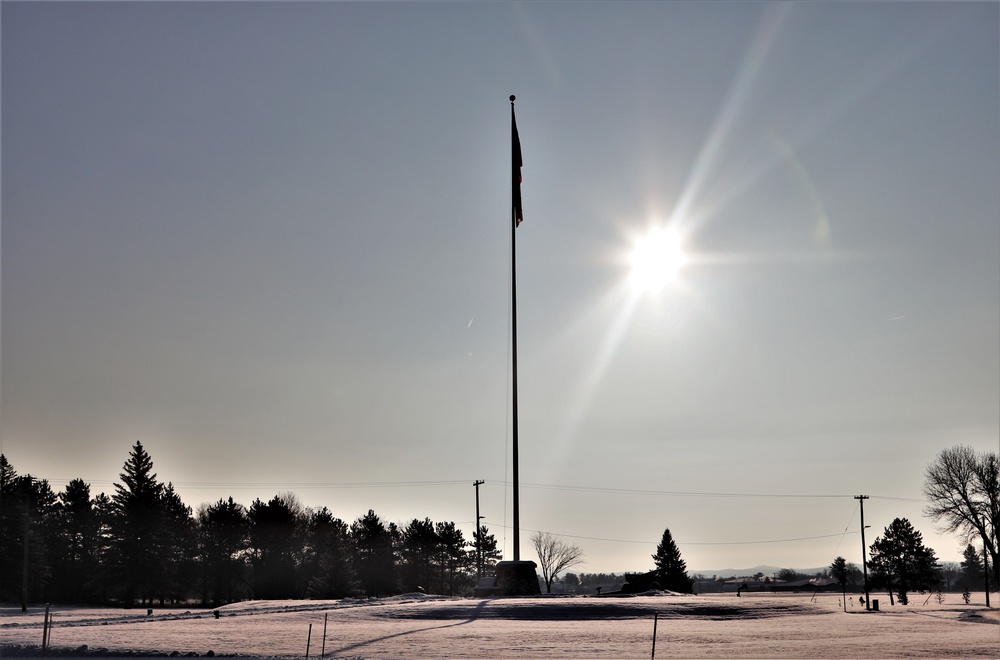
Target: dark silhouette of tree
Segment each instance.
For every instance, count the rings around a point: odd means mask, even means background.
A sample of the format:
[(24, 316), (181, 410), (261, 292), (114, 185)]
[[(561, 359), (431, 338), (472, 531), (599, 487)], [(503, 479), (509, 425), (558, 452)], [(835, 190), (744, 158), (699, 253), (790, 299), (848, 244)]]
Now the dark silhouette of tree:
[(457, 589), (462, 590), (473, 585), (469, 570), (474, 566), (475, 558), (475, 548), (467, 549), (467, 543), (461, 530), (457, 528), (454, 522), (440, 522), (435, 525), (436, 535), (438, 539), (439, 555), (438, 560), (440, 575), (438, 583), (440, 594), (454, 595)]
[(355, 565), (361, 589), (369, 596), (379, 596), (392, 594), (396, 592), (395, 558), (393, 548), (393, 539), (396, 534), (395, 525), (386, 526), (372, 509), (366, 515), (357, 519), (351, 526), (351, 535), (355, 549)]
[(68, 483), (65, 489), (59, 496), (61, 506), (58, 513), (58, 523), (61, 529), (58, 560), (53, 564), (54, 576), (53, 582), (61, 587), (59, 597), (53, 599), (65, 602), (85, 602), (91, 599), (87, 588), (88, 576), (92, 576), (97, 568), (97, 547), (98, 521), (90, 495), (90, 486), (81, 479), (74, 479)]
[(226, 500), (220, 498), (216, 503), (202, 507), (198, 515), (198, 530), (202, 575), (202, 602), (210, 601), (216, 606), (238, 600), (245, 594), (243, 587), (246, 579), (246, 553), (248, 548), (250, 523), (245, 508), (230, 497)]
[(832, 563), (829, 569), (830, 576), (842, 587), (843, 605), (845, 613), (846, 611), (846, 588), (850, 575), (850, 566), (842, 556), (838, 556)]
[(303, 571), (308, 575), (307, 593), (310, 598), (342, 598), (352, 594), (356, 584), (354, 572), (351, 561), (352, 546), (347, 523), (333, 516), (328, 508), (324, 507), (310, 514), (307, 527), (307, 548)]
[(963, 553), (963, 558), (960, 564), (961, 570), (957, 586), (970, 591), (978, 590), (984, 586), (984, 573), (985, 569), (979, 552), (972, 544), (968, 544)]
[(870, 554), (869, 565), (874, 585), (886, 588), (889, 594), (891, 604), (893, 591), (897, 592), (901, 604), (908, 604), (908, 592), (933, 588), (938, 583), (937, 562), (934, 551), (923, 544), (921, 533), (915, 530), (906, 518), (896, 518), (885, 530), (883, 536), (876, 539), (869, 549)]
[(115, 593), (119, 591), (116, 581), (114, 535), (114, 529), (116, 514), (115, 505), (111, 498), (102, 492), (92, 499), (94, 513), (96, 520), (96, 531), (94, 551), (97, 562), (97, 570), (89, 576), (84, 586), (87, 592), (93, 594), (96, 601), (102, 604), (109, 604)]
[(581, 585), (580, 577), (574, 573), (569, 572), (564, 574), (563, 578), (561, 581), (566, 588), (575, 594)]
[[(483, 566), (482, 571), (483, 575), (487, 575), (494, 571), (497, 563), (502, 559), (502, 554), (499, 548), (495, 535), (491, 534), (486, 526), (480, 526), (479, 531), (480, 555)], [(475, 546), (471, 552), (475, 553)]]
[(669, 529), (665, 529), (655, 553), (652, 557), (656, 566), (657, 579), (662, 589), (683, 593), (692, 593), (692, 582), (687, 573), (686, 563), (681, 557), (679, 549), (673, 539)]
[(538, 532), (531, 536), (531, 541), (537, 555), (547, 593), (551, 593), (551, 586), (561, 572), (582, 562), (583, 551), (579, 547), (567, 544), (551, 534), (546, 532)]
[(963, 542), (969, 543), (978, 538), (991, 558), (994, 582), (1000, 583), (1000, 470), (1000, 454), (988, 452), (978, 453), (966, 445), (943, 450), (926, 469), (923, 490), (930, 503), (924, 510), (926, 515), (943, 524), (942, 530), (959, 534)]
[(160, 592), (157, 596), (162, 606), (166, 599), (175, 602), (186, 600), (191, 590), (191, 586), (195, 584), (199, 573), (196, 558), (198, 553), (196, 528), (191, 508), (184, 504), (170, 482), (164, 487), (161, 497), (159, 540), (160, 555), (164, 568), (164, 581)]
[(776, 575), (776, 580), (786, 582), (792, 582), (807, 579), (809, 576), (789, 568), (781, 568)]
[[(0, 593), (5, 601), (25, 603), (24, 596), (32, 603), (47, 599), (52, 572), (52, 550), (58, 548), (57, 540), (53, 538), (59, 532), (55, 522), (58, 502), (47, 481), (27, 474), (19, 476), (4, 456), (0, 454), (0, 576)], [(23, 589), (25, 571), (28, 577), (26, 595)], [(27, 544), (27, 563), (25, 563), (25, 544)]]
[(414, 519), (400, 529), (400, 546), (399, 550), (400, 564), (398, 569), (401, 588), (403, 592), (426, 591), (431, 592), (439, 592), (439, 581), (435, 563), (438, 557), (440, 542), (432, 522), (428, 517), (423, 520)]
[(0, 581), (0, 600), (7, 602), (20, 601), (21, 580), (23, 569), (23, 545), (25, 538), (25, 520), (27, 509), (27, 496), (23, 493), (19, 483), (17, 472), (4, 455), (0, 453), (0, 573), (3, 577)]
[(248, 515), (250, 523), (250, 554), (253, 573), (254, 597), (260, 599), (283, 599), (301, 597), (296, 588), (296, 572), (295, 553), (301, 546), (299, 528), (301, 507), (288, 494), (275, 496), (266, 504), (257, 498), (251, 505)]
[(162, 536), (161, 532), (163, 484), (157, 481), (151, 457), (137, 440), (123, 467), (123, 472), (119, 475), (122, 482), (114, 485), (115, 493), (112, 497), (114, 514), (111, 523), (111, 546), (109, 572), (114, 577), (123, 603), (127, 606), (133, 605), (137, 599), (144, 603), (164, 593), (168, 585), (169, 566), (160, 559)]

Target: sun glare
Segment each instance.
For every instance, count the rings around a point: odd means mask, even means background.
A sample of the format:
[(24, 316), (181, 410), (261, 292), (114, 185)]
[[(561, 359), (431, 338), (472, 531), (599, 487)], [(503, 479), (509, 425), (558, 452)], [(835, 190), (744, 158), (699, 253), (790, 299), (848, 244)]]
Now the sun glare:
[(630, 281), (634, 290), (638, 292), (657, 292), (667, 284), (677, 280), (679, 272), (685, 261), (682, 245), (681, 237), (677, 231), (670, 228), (652, 230), (637, 240), (629, 258), (632, 268)]

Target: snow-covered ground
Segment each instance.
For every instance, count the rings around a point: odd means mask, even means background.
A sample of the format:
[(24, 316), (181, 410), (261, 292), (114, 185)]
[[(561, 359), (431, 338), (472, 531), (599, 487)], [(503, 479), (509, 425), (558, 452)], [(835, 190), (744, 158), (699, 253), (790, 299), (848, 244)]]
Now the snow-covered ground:
[[(497, 599), (461, 599), (415, 594), (376, 600), (304, 601), (252, 601), (221, 607), (218, 620), (210, 610), (142, 609), (52, 608), (51, 650), (81, 649), (77, 655), (119, 655), (133, 653), (172, 655), (205, 654), (265, 657), (305, 657), (311, 623), (310, 656), (349, 658), (650, 658), (653, 652), (654, 614), (656, 618), (655, 658), (793, 658), (1000, 657), (1000, 621), (995, 594), (991, 594), (993, 609), (985, 609), (985, 593), (979, 592), (967, 606), (958, 594), (946, 594), (941, 604), (935, 596), (914, 595), (909, 606), (889, 606), (887, 598), (879, 598), (881, 611), (865, 613), (854, 597), (844, 613), (839, 595), (716, 594), (695, 596), (660, 593), (627, 597), (576, 596)], [(43, 609), (32, 608), (24, 615), (17, 606), (0, 607), (0, 637), (4, 658), (38, 652), (26, 648), (42, 644)]]

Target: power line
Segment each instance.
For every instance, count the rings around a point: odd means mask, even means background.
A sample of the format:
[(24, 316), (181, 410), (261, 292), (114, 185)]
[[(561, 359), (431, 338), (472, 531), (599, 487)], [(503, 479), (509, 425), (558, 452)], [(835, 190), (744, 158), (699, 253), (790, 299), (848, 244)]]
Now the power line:
[[(175, 481), (171, 482), (176, 488), (209, 490), (226, 489), (242, 490), (257, 489), (356, 489), (467, 485), (467, 479), (448, 480), (363, 482), (251, 482)], [(763, 493), (653, 490), (559, 484), (521, 483), (523, 487), (546, 490), (649, 496), (677, 497), (736, 498), (817, 499), (851, 499), (854, 495), (846, 494), (783, 493)], [(923, 499), (892, 496), (870, 495), (871, 499), (917, 502), (925, 502)], [(83, 480), (91, 486), (111, 486), (118, 482), (106, 480)], [(72, 479), (46, 479), (51, 484), (68, 484)], [(505, 487), (510, 485), (504, 481)]]
[[(522, 486), (539, 489), (622, 494), (665, 496), (696, 497), (740, 498), (757, 497), (767, 498), (820, 499), (850, 499), (854, 495), (846, 494), (814, 494), (792, 493), (742, 493), (698, 491), (674, 491), (597, 487), (573, 485), (541, 484), (523, 483)], [(889, 499), (905, 501), (923, 502), (923, 499), (883, 496), (870, 496), (879, 499)]]
[[(211, 490), (226, 489), (243, 490), (268, 488), (269, 489), (336, 489), (413, 487), (430, 486), (448, 486), (467, 483), (467, 480), (439, 480), (435, 481), (364, 482), (192, 482), (174, 481), (170, 482), (176, 488), (181, 488), (193, 490)], [(111, 486), (118, 482), (103, 480), (83, 480), (91, 486)], [(67, 479), (48, 479), (49, 483), (66, 484), (73, 480)]]
[[(674, 540), (678, 545), (697, 546), (736, 545), (768, 544), (794, 542), (839, 537), (843, 537), (848, 531), (831, 534), (781, 539), (757, 540), (700, 542), (696, 541), (686, 541)], [(547, 532), (558, 537), (632, 544), (655, 545), (658, 541), (619, 539)], [(523, 530), (539, 534), (541, 530)]]

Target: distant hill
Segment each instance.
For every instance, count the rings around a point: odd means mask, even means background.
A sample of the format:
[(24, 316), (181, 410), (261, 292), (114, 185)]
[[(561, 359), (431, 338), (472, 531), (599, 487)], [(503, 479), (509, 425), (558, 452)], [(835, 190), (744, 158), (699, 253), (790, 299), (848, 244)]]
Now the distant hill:
[[(689, 570), (689, 575), (699, 574), (708, 577), (716, 576), (727, 578), (747, 576), (751, 576), (757, 574), (758, 572), (763, 573), (765, 577), (772, 577), (781, 570), (788, 567), (781, 567), (766, 565), (761, 565), (750, 568), (736, 569), (729, 568), (725, 569), (705, 569)], [(828, 569), (828, 566), (814, 568), (792, 568), (791, 570), (810, 576), (814, 574)]]

